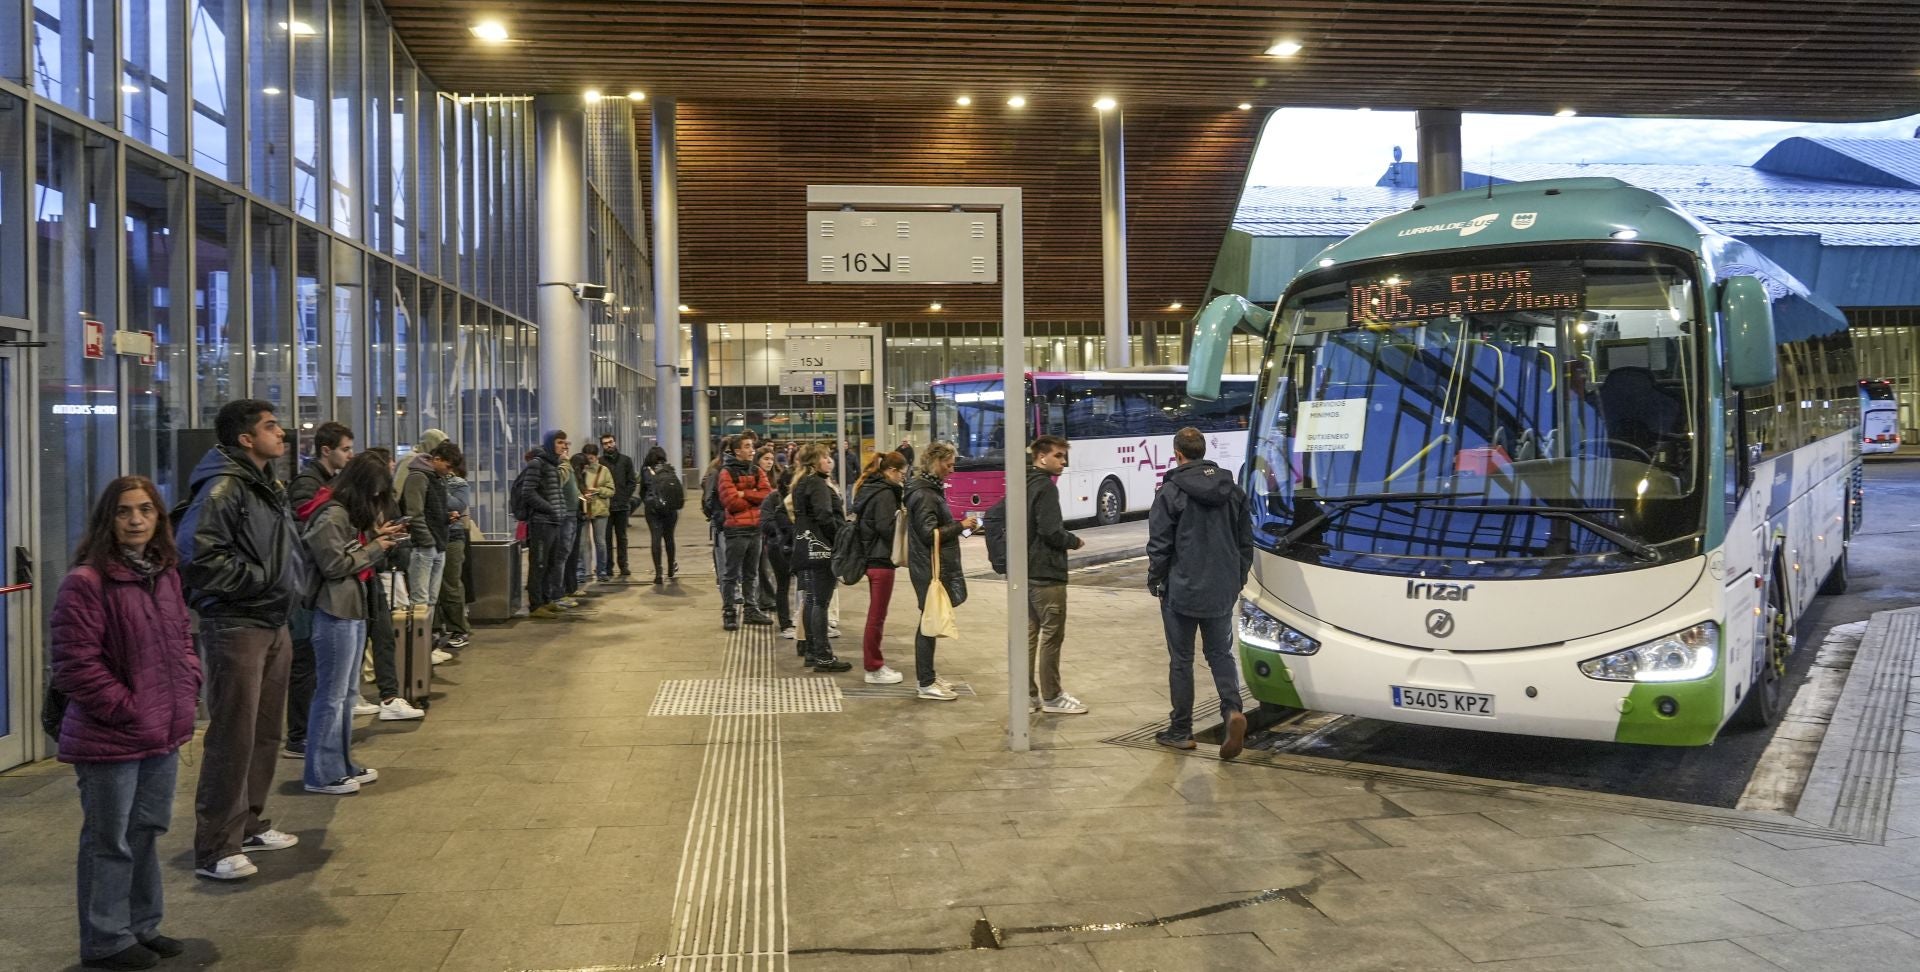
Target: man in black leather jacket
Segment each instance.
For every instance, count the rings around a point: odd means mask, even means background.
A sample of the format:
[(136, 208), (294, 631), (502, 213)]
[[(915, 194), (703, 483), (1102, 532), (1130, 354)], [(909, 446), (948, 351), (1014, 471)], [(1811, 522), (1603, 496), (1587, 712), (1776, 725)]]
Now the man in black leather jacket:
[(298, 839), (272, 829), (262, 814), (281, 744), (291, 646), (287, 622), (306, 569), (284, 490), (269, 468), (286, 451), (286, 437), (269, 402), (242, 399), (223, 406), (216, 417), (217, 446), (202, 459), (190, 478), (193, 497), (177, 529), (182, 578), (191, 604), (200, 617), (200, 642), (206, 663), (206, 700), (210, 721), (204, 739), (204, 760), (196, 794), (195, 873), (218, 880), (237, 880), (257, 872), (245, 852), (285, 849)]

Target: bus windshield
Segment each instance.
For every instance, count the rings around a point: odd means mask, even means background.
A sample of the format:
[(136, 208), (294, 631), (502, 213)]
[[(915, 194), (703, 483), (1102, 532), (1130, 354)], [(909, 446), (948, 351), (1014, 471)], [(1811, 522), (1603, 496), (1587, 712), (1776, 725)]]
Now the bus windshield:
[(1633, 244), (1565, 244), (1396, 258), (1308, 276), (1291, 288), (1274, 321), (1249, 479), (1259, 543), (1287, 557), (1384, 572), (1446, 565), (1452, 575), (1521, 576), (1625, 569), (1697, 553), (1702, 516), (1700, 431), (1706, 410), (1699, 300), (1690, 255)]
[(953, 443), (957, 452), (956, 468), (991, 468), (1003, 466), (1005, 461), (1004, 402), (1004, 383), (999, 377), (974, 381), (946, 382), (934, 387), (931, 437)]

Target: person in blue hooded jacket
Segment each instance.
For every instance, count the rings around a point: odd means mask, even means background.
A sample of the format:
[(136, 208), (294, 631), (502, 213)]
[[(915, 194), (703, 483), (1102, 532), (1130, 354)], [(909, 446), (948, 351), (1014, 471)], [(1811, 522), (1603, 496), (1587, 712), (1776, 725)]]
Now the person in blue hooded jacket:
[(1224, 760), (1237, 757), (1243, 746), (1246, 729), (1233, 643), (1233, 610), (1252, 565), (1254, 549), (1246, 495), (1228, 472), (1206, 458), (1206, 439), (1197, 429), (1187, 426), (1174, 435), (1176, 468), (1168, 472), (1149, 512), (1148, 590), (1160, 600), (1168, 651), (1172, 709), (1168, 728), (1157, 735), (1158, 743), (1177, 749), (1195, 749), (1192, 733), (1194, 639), (1198, 632), (1226, 720), (1227, 732), (1219, 753)]

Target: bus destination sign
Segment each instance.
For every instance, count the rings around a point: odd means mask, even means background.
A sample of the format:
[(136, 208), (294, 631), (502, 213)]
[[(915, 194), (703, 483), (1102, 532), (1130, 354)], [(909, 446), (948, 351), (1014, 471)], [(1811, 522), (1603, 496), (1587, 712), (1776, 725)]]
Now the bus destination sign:
[(1349, 323), (1355, 325), (1372, 324), (1417, 323), (1451, 315), (1584, 309), (1585, 275), (1576, 267), (1511, 267), (1495, 270), (1436, 274), (1408, 279), (1393, 277), (1370, 283), (1355, 283), (1350, 289)]

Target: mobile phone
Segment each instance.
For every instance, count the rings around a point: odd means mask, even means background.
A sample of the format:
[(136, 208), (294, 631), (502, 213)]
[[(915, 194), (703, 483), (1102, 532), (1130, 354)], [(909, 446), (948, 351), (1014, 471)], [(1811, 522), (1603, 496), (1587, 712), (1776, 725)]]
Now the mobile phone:
[(410, 516), (402, 516), (390, 521), (391, 523), (404, 526), (410, 524), (413, 518)]

